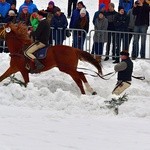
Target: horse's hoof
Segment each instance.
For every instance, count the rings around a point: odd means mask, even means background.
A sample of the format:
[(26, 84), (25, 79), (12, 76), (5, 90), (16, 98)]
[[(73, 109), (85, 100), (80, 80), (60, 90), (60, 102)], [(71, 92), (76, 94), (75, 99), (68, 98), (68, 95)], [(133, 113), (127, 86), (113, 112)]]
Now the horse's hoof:
[(97, 92), (93, 91), (95, 92), (92, 92), (92, 95), (97, 95)]

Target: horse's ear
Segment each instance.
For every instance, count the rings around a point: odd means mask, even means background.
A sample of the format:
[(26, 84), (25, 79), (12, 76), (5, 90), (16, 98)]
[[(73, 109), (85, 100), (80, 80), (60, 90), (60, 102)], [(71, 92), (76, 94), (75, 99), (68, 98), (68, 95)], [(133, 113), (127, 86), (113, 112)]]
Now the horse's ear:
[(9, 27), (8, 27), (5, 29), (7, 33), (10, 33), (11, 32), (11, 28)]

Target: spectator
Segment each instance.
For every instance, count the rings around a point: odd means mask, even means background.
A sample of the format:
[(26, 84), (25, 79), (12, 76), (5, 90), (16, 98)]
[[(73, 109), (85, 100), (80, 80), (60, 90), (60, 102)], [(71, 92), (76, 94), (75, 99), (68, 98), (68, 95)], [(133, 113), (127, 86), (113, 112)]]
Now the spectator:
[(130, 32), (132, 32), (128, 34), (128, 44), (129, 46), (133, 35), (135, 23), (136, 16), (133, 15), (133, 8), (129, 10), (127, 14), (128, 18), (129, 18), (129, 22), (127, 31)]
[(68, 16), (66, 17), (70, 18), (71, 16), (71, 12), (72, 12), (76, 9), (77, 1), (79, 0), (68, 0), (68, 8), (67, 13), (68, 11)]
[(78, 48), (82, 50), (83, 50), (84, 42), (86, 37), (86, 33), (89, 33), (88, 32), (89, 28), (89, 19), (87, 15), (86, 15), (87, 13), (85, 8), (82, 8), (80, 11), (80, 18), (77, 19), (74, 26), (75, 29), (81, 29), (86, 31), (86, 32), (85, 34), (85, 32), (78, 30), (80, 31), (74, 31), (73, 34), (73, 47)]
[(22, 10), (24, 6), (28, 7), (28, 13), (31, 14), (34, 12), (37, 12), (38, 10), (36, 5), (30, 0), (25, 0), (23, 4), (21, 5), (19, 9), (19, 13), (23, 11)]
[(114, 20), (115, 24), (114, 23), (115, 27), (115, 30), (119, 32), (115, 35), (116, 37), (116, 46), (115, 57), (116, 57), (114, 62), (112, 63), (119, 63), (119, 57), (121, 45), (121, 39), (123, 44), (122, 47), (123, 49), (128, 50), (128, 45), (127, 40), (128, 42), (127, 35), (128, 34), (122, 33), (118, 33), (121, 32), (126, 32), (127, 30), (128, 25), (129, 21), (127, 14), (125, 12), (123, 7), (121, 6), (119, 6), (118, 11), (118, 12), (115, 16), (115, 22)]
[[(54, 5), (56, 4), (52, 1), (51, 0), (48, 4), (48, 6), (46, 10), (44, 11), (47, 12), (47, 19), (50, 25), (51, 25), (51, 21), (54, 15), (54, 10), (57, 6)], [(49, 43), (49, 45), (53, 45), (53, 38), (52, 40), (53, 35), (53, 31), (51, 28), (50, 32)]]
[(148, 4), (144, 1), (146, 0), (140, 0), (137, 2), (135, 2), (133, 9), (133, 15), (135, 15), (136, 16), (134, 30), (135, 33), (142, 33), (142, 35), (141, 35), (137, 34), (134, 35), (133, 44), (132, 54), (132, 58), (135, 59), (138, 57), (139, 53), (139, 35), (141, 38), (141, 45), (140, 54), (141, 58), (145, 58), (145, 49), (146, 39), (146, 35), (143, 35), (147, 33), (147, 31), (149, 24), (149, 12), (150, 8)]
[(31, 14), (30, 19), (30, 23), (33, 29), (34, 32), (37, 28), (39, 23), (38, 14), (39, 13), (35, 12)]
[(48, 6), (46, 10), (44, 10), (48, 13), (54, 14), (54, 10), (56, 7), (53, 1), (50, 1), (48, 4)]
[(28, 7), (26, 6), (22, 6), (22, 13), (21, 11), (18, 15), (17, 21), (20, 22), (20, 21), (24, 23), (28, 26), (30, 25), (30, 15), (28, 11)]
[(99, 63), (101, 60), (101, 56), (103, 53), (103, 47), (105, 42), (107, 42), (107, 32), (103, 31), (99, 31), (102, 30), (107, 30), (108, 24), (108, 19), (106, 18), (105, 17), (103, 12), (99, 12), (98, 18), (96, 18), (95, 23), (94, 30), (95, 28), (95, 33), (93, 38), (94, 44), (93, 42), (92, 53), (93, 55), (96, 54), (96, 59)]
[(135, 0), (119, 0), (119, 6), (122, 6), (124, 9), (127, 14), (129, 10), (133, 7), (134, 1)]
[(7, 0), (5, 1), (11, 5), (14, 4), (16, 7), (16, 0)]
[[(10, 8), (10, 4), (5, 1), (7, 0), (0, 0), (0, 23), (6, 23), (7, 21), (8, 11), (9, 13)], [(4, 52), (8, 52), (8, 49), (4, 47), (4, 41), (2, 40), (0, 40), (0, 53)]]
[(6, 23), (6, 20), (8, 12), (10, 9), (10, 4), (5, 1), (7, 0), (0, 0), (0, 23)]
[(99, 5), (103, 4), (101, 3), (105, 4), (105, 10), (108, 11), (109, 5), (109, 3), (112, 1), (108, 0), (99, 0)]
[(128, 51), (122, 51), (121, 53), (120, 51), (121, 61), (121, 62), (116, 65), (115, 66), (114, 68), (115, 72), (118, 72), (117, 80), (118, 80), (116, 85), (112, 93), (113, 94), (119, 95), (126, 89), (131, 85), (132, 76), (133, 68), (133, 63), (129, 57), (129, 55)]
[(17, 17), (17, 15), (14, 10), (9, 10), (8, 15), (6, 19), (7, 24), (9, 22), (16, 23)]
[[(69, 28), (75, 28), (75, 25), (77, 21), (80, 17), (80, 10), (83, 8), (87, 9), (86, 8), (82, 1), (81, 1), (77, 3), (77, 7), (76, 8), (73, 12), (71, 18)], [(89, 14), (86, 9), (86, 15), (88, 18), (89, 21)]]
[(109, 31), (108, 34), (108, 39), (106, 47), (106, 58), (103, 60), (106, 61), (109, 59), (109, 56), (111, 44), (112, 42), (112, 57), (113, 61), (115, 59), (114, 57), (115, 55), (116, 41), (115, 33), (111, 31), (115, 31), (115, 27), (114, 23), (115, 19), (115, 16), (117, 13), (114, 8), (115, 8), (115, 7), (114, 3), (110, 3), (109, 5), (108, 12), (106, 12), (106, 17), (108, 20), (108, 26), (107, 30)]
[[(96, 18), (100, 17), (99, 16), (100, 11), (101, 12), (105, 12), (105, 4), (103, 3), (102, 2), (99, 6), (99, 10), (94, 13), (93, 21), (93, 25), (95, 25), (95, 22)], [(105, 14), (104, 13), (104, 15), (105, 15)]]
[(16, 5), (14, 4), (12, 4), (10, 10), (13, 10), (15, 13), (17, 17), (18, 14), (18, 10), (16, 9)]
[(53, 29), (53, 33), (52, 31), (54, 42), (55, 40), (55, 45), (59, 45), (63, 44), (63, 40), (64, 41), (66, 37), (65, 32), (66, 27), (67, 29), (68, 23), (67, 19), (64, 13), (62, 12), (61, 11), (59, 7), (56, 7), (54, 10), (54, 15), (51, 21), (51, 26)]

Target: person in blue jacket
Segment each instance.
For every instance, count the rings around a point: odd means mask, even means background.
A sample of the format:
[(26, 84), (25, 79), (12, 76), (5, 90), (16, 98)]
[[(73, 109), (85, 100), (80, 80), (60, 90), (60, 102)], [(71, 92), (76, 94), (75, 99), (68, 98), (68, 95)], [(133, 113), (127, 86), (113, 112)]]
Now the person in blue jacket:
[(95, 20), (99, 17), (99, 13), (102, 12), (103, 12), (105, 16), (105, 7), (106, 7), (104, 3), (101, 3), (99, 6), (99, 10), (94, 13), (93, 22), (92, 20), (94, 26), (95, 24)]
[(5, 1), (11, 5), (14, 4), (16, 7), (16, 0), (7, 0)]
[(128, 13), (129, 10), (133, 7), (134, 1), (135, 0), (119, 0), (119, 6), (122, 6), (123, 7), (125, 12)]
[(38, 10), (37, 6), (34, 4), (32, 0), (25, 0), (23, 4), (19, 7), (19, 13), (22, 12), (22, 8), (25, 6), (29, 7), (28, 8), (29, 15), (30, 14), (34, 13), (32, 12), (37, 12)]
[(0, 0), (0, 21), (1, 23), (5, 23), (6, 22), (6, 18), (9, 10), (10, 8), (10, 4), (5, 1), (7, 0)]
[[(87, 9), (86, 8), (82, 1), (81, 1), (77, 3), (77, 8), (73, 11), (70, 22), (69, 27), (70, 28), (75, 28), (75, 25), (77, 21), (80, 17), (80, 10), (83, 8)], [(86, 15), (88, 18), (89, 21), (89, 14), (86, 9)]]
[(65, 31), (66, 27), (67, 29), (68, 23), (67, 19), (64, 13), (62, 12), (61, 11), (59, 7), (55, 7), (54, 10), (54, 15), (51, 21), (51, 28), (53, 28), (52, 33), (52, 38), (54, 39), (55, 43), (55, 45), (62, 45), (64, 40), (65, 40), (66, 36)]

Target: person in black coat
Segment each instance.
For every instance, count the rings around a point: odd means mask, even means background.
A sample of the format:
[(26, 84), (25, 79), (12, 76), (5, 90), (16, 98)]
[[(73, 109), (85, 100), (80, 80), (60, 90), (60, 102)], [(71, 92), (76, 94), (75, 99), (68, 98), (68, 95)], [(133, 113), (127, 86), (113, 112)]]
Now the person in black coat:
[(108, 20), (108, 26), (107, 30), (109, 31), (108, 34), (108, 39), (106, 47), (106, 58), (103, 60), (106, 61), (110, 58), (109, 57), (111, 45), (112, 43), (112, 57), (113, 61), (115, 59), (114, 57), (115, 55), (116, 41), (115, 33), (111, 31), (115, 31), (115, 24), (114, 26), (115, 22), (115, 17), (117, 13), (114, 8), (115, 8), (115, 7), (114, 3), (109, 3), (108, 7), (108, 11), (105, 13), (105, 15)]
[(116, 46), (115, 57), (115, 61), (112, 63), (118, 63), (119, 61), (119, 57), (121, 45), (121, 39), (123, 43), (122, 49), (127, 50), (128, 50), (128, 34), (124, 33), (118, 33), (121, 32), (127, 32), (127, 30), (129, 22), (129, 18), (125, 12), (123, 7), (121, 6), (119, 6), (118, 11), (118, 12), (115, 16), (114, 23), (115, 27), (115, 31), (119, 31), (118, 32), (115, 36), (116, 36)]
[(65, 31), (66, 27), (67, 29), (68, 23), (67, 19), (64, 13), (62, 12), (61, 11), (59, 7), (56, 7), (54, 10), (54, 15), (51, 21), (51, 28), (53, 28), (52, 33), (52, 37), (54, 40), (55, 41), (55, 45), (62, 45), (64, 40), (65, 40), (66, 36)]
[[(149, 17), (150, 7), (146, 1), (144, 0), (139, 0), (141, 1), (136, 1), (133, 8), (133, 12), (132, 12), (135, 17), (136, 17), (135, 20), (134, 32), (137, 33), (142, 33), (140, 34), (142, 35), (138, 34), (135, 34), (134, 37), (133, 44), (132, 55), (132, 59), (136, 59), (138, 56), (140, 52), (140, 54), (141, 58), (145, 59), (146, 42), (146, 34), (148, 29), (149, 25)], [(139, 35), (141, 38), (140, 46), (139, 45), (139, 38), (140, 40)], [(143, 35), (141, 34), (145, 34), (145, 35)], [(139, 50), (139, 46), (140, 48)]]
[(25, 51), (24, 53), (26, 57), (27, 57), (32, 60), (35, 64), (36, 68), (35, 72), (39, 72), (37, 71), (40, 70), (44, 68), (44, 65), (40, 62), (37, 60), (37, 58), (32, 54), (39, 49), (44, 48), (42, 47), (48, 46), (49, 37), (50, 29), (48, 21), (46, 20), (45, 13), (44, 13), (41, 11), (39, 11), (37, 17), (39, 20), (39, 24), (36, 30), (34, 31), (29, 31), (29, 34), (34, 37), (35, 37), (35, 42), (28, 47)]

